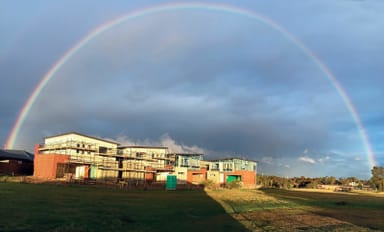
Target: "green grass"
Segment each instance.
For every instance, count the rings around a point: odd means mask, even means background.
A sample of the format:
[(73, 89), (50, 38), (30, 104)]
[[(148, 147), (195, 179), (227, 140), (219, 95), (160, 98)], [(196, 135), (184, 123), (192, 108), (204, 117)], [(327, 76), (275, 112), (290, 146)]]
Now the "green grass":
[(291, 191), (278, 189), (252, 190), (219, 190), (215, 191), (181, 190), (174, 191), (154, 190), (149, 191), (137, 190), (123, 190), (94, 186), (14, 183), (0, 183), (0, 232), (8, 231), (197, 231), (308, 231), (372, 231), (377, 230), (384, 231), (384, 197), (377, 197), (369, 195)]
[(0, 231), (181, 231), (204, 230), (208, 228), (213, 231), (245, 231), (244, 227), (226, 213), (224, 209), (202, 191), (122, 191), (117, 189), (83, 186), (63, 186), (43, 184), (37, 185), (32, 184), (0, 183)]
[(355, 193), (342, 193), (320, 192), (293, 191), (277, 189), (264, 189), (264, 193), (277, 199), (288, 202), (296, 209), (303, 209), (309, 212), (322, 216), (334, 218), (355, 225), (370, 229), (384, 231), (384, 197)]

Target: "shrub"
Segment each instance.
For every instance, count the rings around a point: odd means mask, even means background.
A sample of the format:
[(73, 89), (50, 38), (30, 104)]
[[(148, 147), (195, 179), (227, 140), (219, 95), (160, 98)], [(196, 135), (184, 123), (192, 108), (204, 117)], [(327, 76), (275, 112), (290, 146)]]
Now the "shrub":
[(201, 186), (202, 184), (204, 187), (205, 188), (209, 189), (213, 190), (211, 189), (216, 189), (218, 188), (218, 184), (213, 181), (213, 180), (208, 179), (201, 182)]
[(231, 182), (226, 184), (226, 188), (231, 189), (238, 189), (243, 187), (243, 182), (241, 181), (233, 181)]

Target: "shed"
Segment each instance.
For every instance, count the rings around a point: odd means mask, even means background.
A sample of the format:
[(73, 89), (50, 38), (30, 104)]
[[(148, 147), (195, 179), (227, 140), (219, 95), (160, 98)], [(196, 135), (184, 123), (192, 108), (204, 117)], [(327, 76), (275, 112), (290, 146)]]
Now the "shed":
[(0, 175), (32, 175), (33, 173), (33, 166), (34, 156), (33, 154), (23, 150), (0, 149)]

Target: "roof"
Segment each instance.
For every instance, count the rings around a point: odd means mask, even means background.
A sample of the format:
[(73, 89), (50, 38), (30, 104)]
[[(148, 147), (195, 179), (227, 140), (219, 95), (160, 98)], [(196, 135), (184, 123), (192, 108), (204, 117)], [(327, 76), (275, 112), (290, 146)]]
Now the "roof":
[(108, 140), (96, 137), (83, 134), (76, 132), (68, 132), (66, 133), (59, 134), (57, 135), (49, 136), (45, 137), (45, 139), (50, 138), (51, 138), (67, 135), (73, 134), (89, 138), (98, 140), (106, 142), (111, 143), (118, 145), (120, 145), (120, 144), (114, 141), (110, 140)]
[(120, 149), (129, 148), (145, 148), (160, 149), (168, 149), (167, 147), (157, 146), (144, 146), (128, 145), (123, 145), (125, 146), (121, 146), (117, 147)]
[(182, 156), (204, 156), (204, 154), (200, 153), (170, 153), (171, 155)]
[(20, 160), (29, 161), (33, 162), (34, 158), (34, 156), (33, 154), (23, 150), (11, 150), (5, 149), (7, 150), (0, 149), (0, 160)]
[(213, 162), (224, 161), (237, 159), (240, 160), (255, 162), (257, 163), (258, 161), (246, 158), (236, 157), (229, 157), (227, 158), (223, 158), (219, 159), (209, 160), (207, 161)]

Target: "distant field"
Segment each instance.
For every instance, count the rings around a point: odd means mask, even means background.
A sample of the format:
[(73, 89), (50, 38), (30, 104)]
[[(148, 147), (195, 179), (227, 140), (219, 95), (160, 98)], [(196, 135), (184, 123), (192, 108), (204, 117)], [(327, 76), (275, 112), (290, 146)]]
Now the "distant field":
[(278, 189), (267, 189), (263, 190), (236, 190), (229, 193), (225, 191), (209, 192), (210, 196), (218, 200), (229, 213), (248, 228), (253, 231), (384, 231), (384, 199), (383, 195), (348, 193), (318, 192), (304, 191), (293, 191)]
[(269, 189), (265, 190), (248, 190), (186, 191), (165, 191), (161, 190), (153, 191), (133, 190), (125, 191), (114, 189), (91, 186), (5, 183), (0, 183), (0, 231), (365, 231), (384, 230), (384, 197), (378, 197), (366, 195), (290, 191)]

